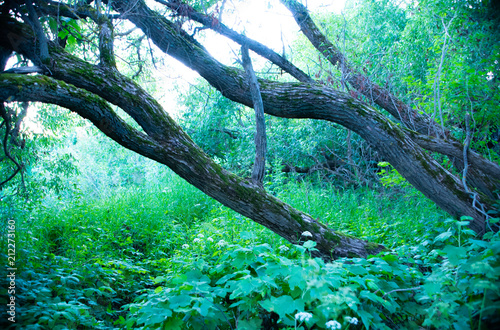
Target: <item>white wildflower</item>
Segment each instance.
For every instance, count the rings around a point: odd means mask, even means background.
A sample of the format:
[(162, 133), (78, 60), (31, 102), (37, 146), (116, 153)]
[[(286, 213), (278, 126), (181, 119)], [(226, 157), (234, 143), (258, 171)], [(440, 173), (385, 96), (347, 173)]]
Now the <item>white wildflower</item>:
[(284, 253), (285, 252), (289, 250), (289, 248), (287, 246), (283, 245), (282, 244), (279, 248), (280, 252)]
[(351, 324), (357, 325), (358, 323), (358, 319), (355, 317), (351, 317), (348, 316), (344, 319), (347, 319), (345, 320)]
[(304, 312), (300, 312), (295, 315), (295, 319), (299, 321), (300, 322), (305, 322), (309, 321), (312, 317), (312, 314), (310, 313)]
[(200, 233), (200, 234), (197, 235), (197, 237), (201, 239), (204, 238), (204, 235)]
[(188, 249), (189, 247), (189, 245), (187, 244), (183, 244), (182, 247), (184, 249)]
[(213, 242), (213, 238), (209, 237), (208, 236), (207, 241), (212, 242)]
[(308, 231), (304, 231), (302, 234), (302, 236), (309, 237), (313, 237), (313, 235)]
[(228, 244), (223, 240), (220, 240), (217, 244), (218, 247), (222, 247)]
[(195, 238), (193, 241), (193, 243), (199, 243), (201, 241), (200, 238)]
[(334, 320), (330, 320), (325, 324), (326, 328), (332, 330), (336, 330), (341, 329), (342, 326), (341, 325), (338, 321)]

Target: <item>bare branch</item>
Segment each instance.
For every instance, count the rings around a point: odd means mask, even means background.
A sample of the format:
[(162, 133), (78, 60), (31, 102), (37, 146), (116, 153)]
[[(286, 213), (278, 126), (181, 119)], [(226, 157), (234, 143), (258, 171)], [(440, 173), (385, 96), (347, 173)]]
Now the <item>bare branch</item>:
[(252, 173), (252, 180), (257, 184), (262, 185), (265, 171), (266, 149), (267, 149), (266, 132), (264, 114), (264, 108), (258, 82), (252, 64), (249, 54), (248, 47), (247, 45), (243, 45), (241, 49), (243, 65), (248, 78), (253, 101), (253, 105), (255, 112), (256, 123), (255, 144), (256, 153), (255, 154), (255, 160)]
[(11, 137), (12, 143), (13, 143), (19, 147), (24, 148), (24, 140), (22, 141), (18, 141), (18, 138), (20, 134), (21, 126), (21, 125), (23, 121), (27, 115), (29, 106), (29, 102), (25, 102), (21, 104), (22, 109), (17, 117), (17, 119), (14, 125), (14, 127), (11, 133)]
[(8, 182), (12, 180), (20, 171), (21, 173), (23, 185), (24, 183), (24, 179), (22, 171), (22, 167), (19, 163), (10, 153), (8, 146), (8, 138), (10, 134), (10, 117), (5, 108), (5, 107), (2, 101), (0, 104), (0, 115), (4, 120), (6, 126), (5, 130), (5, 134), (3, 138), (3, 147), (5, 156), (14, 164), (16, 168), (13, 173), (4, 180), (5, 181), (0, 182), (0, 190), (2, 190), (3, 186)]
[(42, 26), (41, 25), (38, 16), (39, 16), (36, 12), (31, 1), (26, 1), (26, 5), (28, 9), (29, 17), (29, 22), (33, 28), (37, 36), (39, 44), (39, 48), (40, 64), (43, 63), (49, 59), (48, 41)]
[(213, 17), (198, 12), (188, 5), (177, 0), (166, 1), (162, 0), (154, 0), (173, 10), (178, 14), (189, 18), (201, 24), (206, 28), (210, 28), (216, 32), (227, 37), (241, 45), (247, 45), (249, 49), (262, 56), (278, 66), (298, 80), (307, 83), (317, 83), (305, 73), (287, 60), (269, 48), (260, 43), (234, 31), (223, 24), (218, 19), (215, 23)]
[(111, 68), (116, 69), (116, 62), (113, 47), (114, 36), (113, 35), (113, 26), (110, 20), (104, 16), (99, 14), (99, 20), (98, 18), (99, 28), (99, 52), (100, 64), (107, 67)]
[(456, 16), (454, 16), (448, 23), (448, 25), (445, 24), (443, 19), (441, 18), (444, 29), (444, 33), (445, 35), (443, 43), (440, 61), (437, 72), (435, 77), (433, 86), (434, 94), (434, 112), (431, 118), (433, 122), (437, 113), (439, 113), (441, 125), (442, 133), (445, 137), (446, 131), (444, 124), (443, 113), (441, 103), (441, 91), (440, 86), (441, 74), (447, 50), (447, 43), (449, 35), (448, 33), (448, 29)]

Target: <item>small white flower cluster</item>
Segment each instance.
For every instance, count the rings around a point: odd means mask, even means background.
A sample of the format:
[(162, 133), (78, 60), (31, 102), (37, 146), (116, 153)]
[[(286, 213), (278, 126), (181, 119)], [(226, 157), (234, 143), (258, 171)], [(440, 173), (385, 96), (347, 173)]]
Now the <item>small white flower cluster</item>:
[(193, 241), (193, 243), (197, 243), (201, 242), (200, 238), (195, 238)]
[(188, 249), (189, 247), (189, 245), (187, 244), (183, 244), (182, 247), (184, 249)]
[(204, 238), (204, 235), (200, 233), (201, 234), (199, 234), (196, 236), (200, 239)]
[(300, 312), (295, 315), (295, 319), (299, 321), (300, 322), (305, 322), (309, 321), (312, 317), (313, 315), (310, 313), (304, 312)]
[(208, 237), (207, 240), (207, 241), (212, 242), (213, 242), (213, 238), (212, 237)]
[(217, 245), (219, 248), (224, 246), (227, 245), (227, 242), (223, 241), (225, 240), (220, 240), (217, 244)]
[(313, 235), (308, 231), (304, 231), (301, 235), (305, 237), (313, 237)]
[(357, 325), (358, 323), (358, 319), (355, 317), (351, 317), (348, 316), (344, 319), (347, 319), (345, 320), (351, 324)]
[(282, 244), (279, 248), (280, 252), (283, 253), (289, 250), (289, 248), (287, 246), (283, 245)]
[(327, 329), (332, 330), (337, 330), (341, 329), (342, 326), (341, 325), (338, 321), (334, 320), (329, 320), (325, 325)]

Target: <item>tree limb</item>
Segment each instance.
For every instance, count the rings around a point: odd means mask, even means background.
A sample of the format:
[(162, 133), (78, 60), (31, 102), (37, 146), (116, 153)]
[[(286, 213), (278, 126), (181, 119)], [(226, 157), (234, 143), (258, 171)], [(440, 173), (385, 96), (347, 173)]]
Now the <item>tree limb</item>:
[[(312, 217), (295, 209), (272, 196), (259, 187), (226, 171), (212, 160), (174, 123), (170, 122), (158, 129), (164, 137), (157, 140), (132, 128), (116, 115), (103, 99), (86, 91), (49, 77), (2, 74), (0, 78), (0, 101), (36, 101), (56, 104), (67, 108), (90, 120), (104, 133), (125, 147), (168, 166), (175, 172), (202, 191), (227, 206), (263, 225), (277, 233), (294, 244), (298, 244), (302, 232), (309, 231), (317, 243), (318, 251), (312, 255), (328, 259), (356, 255), (364, 258), (369, 254), (375, 254), (385, 249), (383, 246), (340, 234), (313, 219)], [(129, 92), (122, 90), (122, 97), (128, 97)], [(142, 105), (148, 107), (145, 101)], [(102, 122), (106, 123), (104, 130)], [(17, 86), (23, 86), (20, 90)]]
[(310, 78), (308, 75), (271, 49), (260, 43), (234, 31), (223, 24), (219, 21), (215, 23), (213, 17), (197, 12), (196, 10), (187, 4), (177, 0), (163, 1), (165, 0), (155, 0), (155, 1), (164, 5), (173, 10), (178, 14), (187, 17), (192, 20), (202, 24), (206, 28), (208, 28), (228, 38), (241, 45), (247, 45), (249, 49), (262, 56), (278, 66), (298, 80), (307, 83), (315, 83), (314, 79)]
[(24, 178), (22, 172), (22, 167), (17, 161), (10, 153), (8, 146), (8, 140), (10, 133), (10, 117), (5, 108), (3, 102), (0, 102), (0, 115), (4, 120), (6, 126), (5, 130), (5, 134), (3, 138), (3, 147), (5, 156), (12, 162), (13, 162), (16, 168), (13, 173), (4, 180), (0, 182), (0, 190), (2, 190), (3, 186), (8, 182), (14, 178), (20, 171), (21, 172), (23, 184), (24, 182)]
[[(408, 128), (422, 134), (429, 135), (431, 138), (440, 135), (440, 128), (435, 121), (420, 114), (403, 102), (389, 91), (374, 83), (367, 77), (350, 66), (342, 52), (336, 47), (323, 35), (310, 16), (305, 6), (294, 0), (280, 0), (292, 13), (301, 30), (319, 52), (333, 64), (341, 68), (347, 82), (357, 90), (403, 123)], [(476, 153), (476, 160), (475, 164), (470, 163), (475, 167), (470, 173), (472, 184), (477, 184), (475, 187), (486, 192), (488, 186), (491, 187), (490, 180), (485, 179), (485, 175), (493, 171), (496, 172), (500, 171), (500, 166), (492, 162), (488, 161)], [(463, 146), (457, 149), (456, 145), (460, 143), (452, 138), (449, 132), (445, 131), (443, 135), (446, 140), (441, 140), (440, 145), (440, 150), (454, 153), (458, 150), (462, 150)], [(422, 140), (419, 136), (420, 141), (415, 141), (422, 146)], [(442, 148), (446, 142), (451, 145)], [(451, 154), (439, 151), (449, 157)], [(486, 194), (491, 196), (493, 189)], [(500, 176), (492, 176), (493, 179)], [(461, 171), (460, 167), (456, 168)]]
[(256, 124), (255, 143), (255, 159), (252, 174), (252, 180), (257, 184), (262, 185), (265, 171), (266, 151), (267, 147), (265, 122), (264, 113), (264, 108), (257, 78), (253, 69), (252, 63), (249, 55), (248, 46), (244, 45), (241, 49), (243, 66), (247, 75), (253, 102), (253, 107), (255, 111)]
[(47, 38), (38, 18), (40, 16), (36, 12), (31, 1), (26, 1), (26, 5), (28, 9), (29, 18), (29, 22), (33, 28), (37, 36), (39, 45), (38, 44), (39, 50), (39, 65), (45, 62), (49, 59), (48, 42)]
[(113, 47), (114, 36), (113, 35), (113, 26), (110, 20), (103, 15), (99, 14), (97, 23), (99, 24), (99, 52), (100, 64), (109, 68), (116, 69), (116, 62)]
[(291, 12), (304, 35), (307, 37), (312, 44), (329, 62), (341, 69), (347, 82), (359, 92), (399, 120), (407, 127), (418, 132), (426, 133), (430, 132), (434, 136), (436, 132), (435, 123), (423, 116), (403, 102), (389, 91), (371, 81), (369, 78), (353, 68), (347, 61), (343, 53), (335, 46), (323, 35), (310, 16), (306, 7), (295, 0), (280, 0)]
[[(280, 117), (322, 119), (338, 123), (358, 134), (375, 148), (383, 158), (388, 160), (408, 181), (446, 211), (455, 216), (468, 215), (475, 219), (470, 225), (477, 232), (484, 232), (484, 217), (471, 206), (472, 202), (458, 178), (447, 171), (413, 142), (407, 133), (375, 110), (345, 94), (323, 86), (300, 83), (285, 83), (259, 80), (265, 112)], [(128, 19), (145, 32), (161, 50), (179, 60), (197, 72), (225, 96), (230, 99), (248, 106), (253, 105), (244, 74), (238, 70), (224, 66), (211, 57), (206, 50), (198, 47), (192, 38), (174, 28), (164, 17), (149, 9), (142, 0), (135, 0), (133, 6), (123, 0), (116, 0), (111, 3), (116, 11), (126, 14)]]

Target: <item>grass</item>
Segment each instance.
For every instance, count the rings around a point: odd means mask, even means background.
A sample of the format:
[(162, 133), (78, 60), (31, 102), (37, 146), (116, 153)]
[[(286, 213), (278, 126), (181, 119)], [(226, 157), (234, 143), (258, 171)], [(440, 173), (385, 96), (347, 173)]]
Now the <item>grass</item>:
[(359, 237), (377, 243), (383, 244), (390, 248), (405, 244), (416, 244), (418, 239), (423, 233), (443, 227), (442, 223), (447, 217), (446, 213), (437, 208), (434, 203), (413, 188), (409, 187), (402, 191), (360, 189), (336, 189), (335, 187), (319, 188), (307, 182), (300, 183), (287, 183), (277, 196), (293, 206), (319, 218), (323, 222), (334, 228), (351, 235)]

